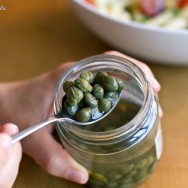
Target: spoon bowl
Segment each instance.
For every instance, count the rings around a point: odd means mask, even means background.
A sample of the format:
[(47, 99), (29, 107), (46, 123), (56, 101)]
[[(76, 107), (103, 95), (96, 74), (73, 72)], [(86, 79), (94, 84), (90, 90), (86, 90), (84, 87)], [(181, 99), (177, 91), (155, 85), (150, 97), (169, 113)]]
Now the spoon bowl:
[[(17, 134), (12, 136), (12, 144), (16, 143), (17, 142), (34, 132), (46, 126), (47, 125), (57, 122), (61, 123), (65, 122), (69, 122), (73, 124), (84, 126), (88, 125), (93, 124), (101, 120), (107, 116), (116, 106), (120, 99), (121, 95), (121, 93), (120, 93), (115, 101), (112, 101), (112, 105), (111, 109), (107, 112), (106, 113), (102, 113), (98, 111), (96, 114), (96, 110), (92, 110), (92, 117), (94, 117), (95, 118), (91, 118), (91, 120), (87, 122), (81, 122), (77, 121), (74, 117), (69, 115), (65, 110), (64, 108), (58, 113), (33, 125), (23, 130)], [(65, 99), (65, 97), (63, 97), (63, 102)]]

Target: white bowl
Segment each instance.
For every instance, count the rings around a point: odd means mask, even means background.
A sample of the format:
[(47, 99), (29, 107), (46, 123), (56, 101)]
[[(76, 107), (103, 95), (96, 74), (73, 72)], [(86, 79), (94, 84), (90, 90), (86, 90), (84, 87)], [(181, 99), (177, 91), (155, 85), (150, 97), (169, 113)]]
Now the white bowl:
[(124, 52), (128, 54), (146, 61), (164, 64), (181, 65), (188, 65), (188, 30), (174, 30), (159, 28), (150, 27), (140, 23), (134, 22), (125, 22), (112, 17), (102, 13), (93, 6), (89, 4), (84, 2), (84, 0), (70, 0), (76, 12), (81, 19), (95, 34), (108, 43), (113, 46), (118, 50), (122, 50)]

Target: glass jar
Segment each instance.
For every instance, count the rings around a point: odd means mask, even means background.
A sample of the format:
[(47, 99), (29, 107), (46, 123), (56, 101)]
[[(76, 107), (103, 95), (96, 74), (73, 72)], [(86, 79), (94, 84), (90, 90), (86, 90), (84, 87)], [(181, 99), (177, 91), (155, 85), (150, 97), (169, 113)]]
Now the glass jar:
[(100, 55), (85, 59), (77, 63), (66, 72), (59, 81), (55, 96), (55, 113), (58, 113), (62, 108), (62, 99), (65, 94), (62, 85), (67, 80), (75, 80), (82, 72), (89, 71), (93, 72), (94, 74), (99, 71), (104, 71), (113, 76), (119, 78), (124, 81), (125, 87), (122, 93), (120, 101), (113, 111), (106, 117), (97, 123), (86, 126), (79, 126), (67, 122), (63, 123), (57, 123), (56, 128), (61, 139), (64, 147), (74, 159), (88, 169), (90, 176), (87, 185), (92, 188), (109, 188), (113, 187), (120, 188), (130, 188), (135, 187), (147, 178), (155, 168), (161, 156), (162, 150), (162, 137), (158, 109), (158, 104), (157, 99), (143, 71), (136, 65), (130, 61), (124, 58), (111, 55)]

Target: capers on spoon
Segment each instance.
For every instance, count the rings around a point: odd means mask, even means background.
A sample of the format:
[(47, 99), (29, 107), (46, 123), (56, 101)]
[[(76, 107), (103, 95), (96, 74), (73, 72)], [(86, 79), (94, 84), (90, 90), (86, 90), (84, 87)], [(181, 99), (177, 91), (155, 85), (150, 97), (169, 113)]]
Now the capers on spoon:
[[(101, 120), (105, 117), (114, 109), (118, 102), (120, 98), (120, 94), (118, 100), (114, 103), (113, 103), (112, 107), (108, 112), (99, 114), (98, 115), (96, 119), (92, 119), (92, 117), (89, 121), (85, 122), (80, 122), (75, 118), (72, 116), (70, 116), (64, 108), (58, 113), (46, 119), (27, 128), (23, 130), (17, 134), (12, 136), (12, 144), (16, 143), (17, 142), (34, 132), (52, 123), (58, 122), (60, 123), (65, 122), (69, 122), (73, 124), (79, 125), (83, 125), (83, 126), (92, 124), (97, 122)], [(95, 110), (92, 110), (91, 113), (96, 113)], [(66, 99), (66, 97), (64, 97), (63, 100), (64, 102)], [(94, 115), (96, 114), (92, 114)]]

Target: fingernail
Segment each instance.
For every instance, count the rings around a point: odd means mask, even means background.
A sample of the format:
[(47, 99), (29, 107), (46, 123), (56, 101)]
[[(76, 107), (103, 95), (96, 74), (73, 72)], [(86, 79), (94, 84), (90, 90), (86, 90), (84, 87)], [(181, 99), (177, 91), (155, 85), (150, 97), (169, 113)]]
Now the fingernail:
[(158, 92), (158, 90), (159, 92), (161, 87), (158, 81), (153, 77), (151, 77), (150, 82), (151, 80), (151, 84), (155, 90), (156, 91)]
[(77, 169), (70, 169), (67, 174), (67, 178), (71, 181), (73, 181), (77, 183), (83, 184), (86, 183), (87, 179), (84, 173), (81, 171)]
[(9, 136), (1, 134), (0, 137), (0, 143), (4, 149), (9, 149), (9, 148), (11, 145), (11, 138)]

